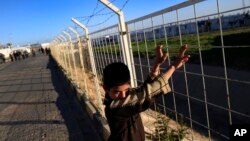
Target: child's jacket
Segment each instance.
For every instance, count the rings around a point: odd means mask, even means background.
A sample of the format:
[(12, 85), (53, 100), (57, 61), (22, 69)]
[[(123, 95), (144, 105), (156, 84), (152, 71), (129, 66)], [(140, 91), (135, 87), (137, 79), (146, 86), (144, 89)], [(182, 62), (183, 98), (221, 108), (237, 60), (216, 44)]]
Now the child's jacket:
[(150, 105), (152, 97), (160, 93), (166, 94), (167, 93), (171, 91), (171, 90), (167, 81), (160, 75), (158, 76), (152, 80), (148, 77), (144, 84), (136, 88), (132, 88), (128, 91), (127, 96), (126, 98), (118, 100), (112, 100), (106, 93), (104, 103), (105, 107), (105, 111), (106, 117), (108, 121), (111, 133), (111, 134), (108, 141), (144, 141), (145, 139), (145, 134), (144, 129), (141, 118), (139, 113), (143, 111), (144, 111), (150, 107)]

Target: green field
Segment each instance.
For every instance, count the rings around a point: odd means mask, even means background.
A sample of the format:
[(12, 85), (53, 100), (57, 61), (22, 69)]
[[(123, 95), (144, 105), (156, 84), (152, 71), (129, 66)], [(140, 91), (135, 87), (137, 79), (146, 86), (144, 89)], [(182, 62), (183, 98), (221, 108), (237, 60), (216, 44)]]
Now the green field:
[[(223, 41), (225, 48), (223, 49), (221, 48), (222, 44), (221, 39), (222, 38), (220, 32), (216, 31), (203, 33), (199, 35), (199, 41), (197, 35), (182, 35), (180, 40), (180, 37), (168, 37), (167, 39), (163, 38), (154, 40), (150, 40), (139, 42), (132, 42), (132, 48), (134, 56), (147, 57), (154, 58), (154, 53), (155, 45), (160, 43), (164, 45), (164, 50), (169, 52), (171, 58), (175, 58), (177, 56), (178, 50), (181, 44), (189, 44), (189, 49), (187, 53), (191, 55), (189, 63), (195, 63), (200, 64), (200, 55), (201, 53), (203, 64), (206, 65), (212, 65), (223, 66), (223, 59), (224, 57), (227, 67), (235, 69), (246, 70), (250, 71), (250, 55), (249, 57), (250, 49), (250, 28), (239, 28), (237, 29), (232, 29), (223, 31)], [(95, 51), (105, 53), (114, 53), (119, 54), (119, 50), (118, 45), (107, 45), (109, 46), (96, 48)], [(223, 51), (225, 56), (223, 57)]]

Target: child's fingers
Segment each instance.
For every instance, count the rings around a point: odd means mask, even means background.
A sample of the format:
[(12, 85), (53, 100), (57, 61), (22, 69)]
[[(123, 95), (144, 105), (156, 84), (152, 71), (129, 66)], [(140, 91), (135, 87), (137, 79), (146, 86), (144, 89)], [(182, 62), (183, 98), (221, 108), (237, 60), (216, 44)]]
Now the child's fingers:
[(156, 52), (158, 56), (159, 54), (160, 58), (163, 54), (162, 49), (163, 45), (158, 45), (156, 48)]
[(189, 60), (190, 56), (191, 55), (185, 55), (183, 59), (183, 60), (185, 63)]
[(180, 58), (184, 57), (186, 51), (188, 47), (186, 43), (185, 45), (181, 46), (180, 50), (179, 51), (179, 58)]
[(190, 56), (191, 55), (186, 55), (181, 58), (181, 62), (185, 63), (189, 60)]
[(156, 48), (156, 50), (160, 50), (163, 46), (164, 45), (157, 45)]

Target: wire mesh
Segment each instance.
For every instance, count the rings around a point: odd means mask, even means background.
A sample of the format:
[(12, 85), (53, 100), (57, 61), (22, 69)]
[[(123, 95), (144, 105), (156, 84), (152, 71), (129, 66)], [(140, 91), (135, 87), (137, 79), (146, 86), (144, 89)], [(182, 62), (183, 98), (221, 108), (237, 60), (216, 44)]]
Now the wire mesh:
[[(155, 101), (156, 105), (149, 111), (145, 112), (146, 116), (145, 124), (159, 113), (153, 113), (159, 109), (160, 113), (170, 118), (176, 127), (183, 122), (188, 129), (189, 133), (185, 138), (188, 140), (229, 140), (229, 125), (236, 124), (250, 123), (249, 99), (250, 100), (248, 87), (250, 86), (250, 64), (248, 55), (250, 44), (248, 40), (250, 30), (249, 3), (246, 1), (237, 1), (229, 0), (236, 5), (232, 7), (225, 6), (225, 0), (210, 0), (208, 1), (188, 1), (136, 19), (127, 22), (128, 31), (134, 63), (137, 85), (142, 84), (150, 70), (154, 60), (154, 49), (157, 44), (164, 44), (164, 50), (169, 53), (168, 61), (161, 66), (161, 71), (166, 70), (169, 66), (177, 57), (179, 47), (184, 44), (189, 44), (188, 54), (192, 55), (190, 59), (183, 68), (176, 71), (169, 81), (173, 91), (167, 95), (156, 97)], [(100, 87), (102, 84), (102, 71), (107, 64), (120, 61), (124, 63), (120, 38), (119, 26), (115, 25), (110, 27), (106, 28), (90, 33), (93, 55)], [(67, 69), (72, 63), (66, 55), (69, 50), (65, 51), (66, 47), (60, 51), (64, 53), (58, 55), (62, 60), (64, 68)], [(82, 50), (86, 70), (91, 70), (88, 56), (87, 48)], [(148, 132), (153, 134), (155, 131), (154, 124), (148, 124)], [(150, 136), (148, 140), (153, 140), (154, 136)], [(94, 86), (92, 81), (87, 84)], [(82, 44), (86, 44), (85, 40)]]

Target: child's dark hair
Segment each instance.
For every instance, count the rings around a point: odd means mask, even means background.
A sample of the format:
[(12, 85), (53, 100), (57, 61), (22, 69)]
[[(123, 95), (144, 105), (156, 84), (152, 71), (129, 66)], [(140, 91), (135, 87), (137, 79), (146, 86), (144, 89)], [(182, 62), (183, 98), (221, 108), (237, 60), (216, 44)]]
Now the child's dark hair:
[(130, 81), (130, 73), (128, 67), (124, 63), (120, 62), (114, 62), (116, 63), (112, 63), (106, 66), (103, 71), (103, 84), (108, 88), (112, 88), (112, 87), (121, 85), (126, 83)]

